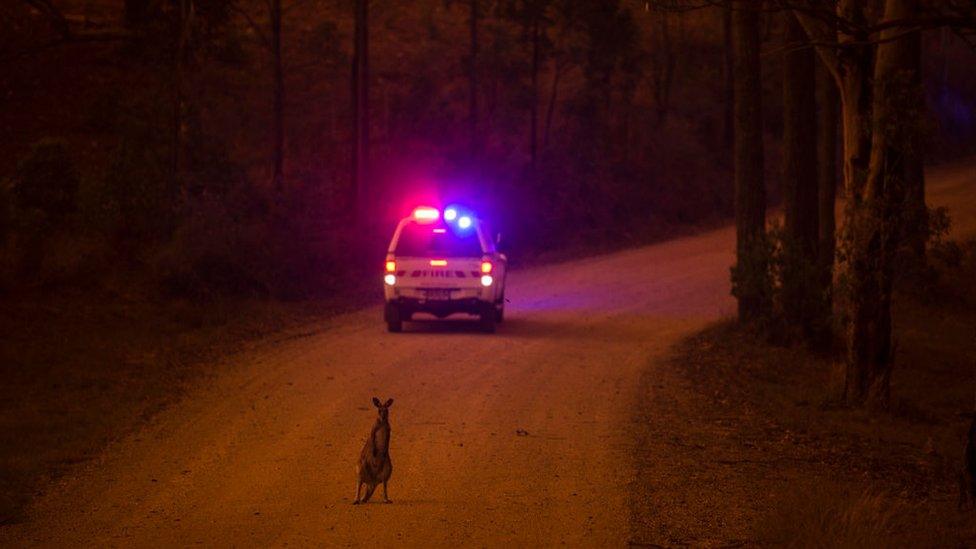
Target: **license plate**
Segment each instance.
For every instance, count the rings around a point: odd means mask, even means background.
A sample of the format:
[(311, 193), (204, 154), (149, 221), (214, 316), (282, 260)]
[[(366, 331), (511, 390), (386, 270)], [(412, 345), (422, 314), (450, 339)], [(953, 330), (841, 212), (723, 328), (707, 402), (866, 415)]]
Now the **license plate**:
[(427, 300), (450, 300), (450, 290), (439, 290), (425, 290), (425, 296)]

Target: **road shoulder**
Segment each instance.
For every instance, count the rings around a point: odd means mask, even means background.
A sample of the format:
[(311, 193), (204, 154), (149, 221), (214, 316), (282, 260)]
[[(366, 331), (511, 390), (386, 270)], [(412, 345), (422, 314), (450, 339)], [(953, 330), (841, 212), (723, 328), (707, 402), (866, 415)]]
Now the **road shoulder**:
[(976, 535), (970, 514), (957, 511), (957, 478), (972, 399), (972, 356), (976, 356), (976, 301), (973, 288), (959, 289), (976, 260), (972, 245), (961, 269), (922, 295), (900, 295), (895, 310), (900, 353), (892, 387), (893, 401), (890, 413), (868, 413), (839, 405), (842, 378), (837, 359), (815, 356), (802, 349), (767, 345), (758, 334), (727, 321), (719, 322), (677, 345), (670, 360), (644, 372), (641, 382), (641, 441), (634, 454), (635, 477), (630, 505), (632, 545), (738, 545), (796, 543), (825, 538), (844, 546), (867, 546), (887, 540), (889, 545), (973, 545)]

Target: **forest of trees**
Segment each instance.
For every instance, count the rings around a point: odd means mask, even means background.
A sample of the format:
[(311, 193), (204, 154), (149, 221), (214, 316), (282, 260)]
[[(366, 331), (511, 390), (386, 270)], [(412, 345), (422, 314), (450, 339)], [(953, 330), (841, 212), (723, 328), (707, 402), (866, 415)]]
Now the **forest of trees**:
[[(905, 264), (923, 265), (930, 226), (924, 200), (923, 164), (973, 151), (976, 140), (976, 72), (972, 70), (976, 8), (965, 0), (735, 0), (711, 2), (603, 0), (424, 0), (382, 3), (365, 0), (64, 0), (20, 0), (0, 6), (0, 63), (4, 72), (0, 136), (0, 289), (117, 288), (136, 280), (165, 294), (192, 298), (241, 295), (299, 298), (327, 294), (350, 278), (371, 271), (390, 225), (415, 203), (436, 198), (468, 200), (498, 222), (514, 258), (550, 249), (635, 244), (687, 225), (737, 218), (737, 262), (731, 273), (741, 319), (763, 323), (788, 338), (825, 346), (839, 333), (846, 339), (849, 402), (886, 404), (892, 351), (890, 306), (893, 280)], [(783, 222), (770, 224), (767, 207), (783, 206)], [(842, 219), (834, 220), (835, 195), (846, 198)]]
[[(841, 328), (846, 345), (845, 400), (854, 405), (888, 406), (891, 368), (894, 358), (891, 305), (895, 278), (901, 274), (925, 268), (925, 244), (931, 233), (930, 214), (925, 204), (924, 173), (927, 116), (922, 74), (923, 30), (948, 29), (968, 40), (976, 30), (976, 8), (970, 3), (943, 2), (842, 0), (838, 2), (729, 2), (726, 7), (732, 10), (736, 89), (735, 168), (738, 259), (732, 275), (741, 319), (778, 322), (813, 344), (829, 344), (834, 327)], [(784, 18), (782, 85), (783, 140), (781, 184), (784, 216), (782, 230), (766, 230), (759, 85), (762, 74), (759, 50), (761, 13), (772, 8)], [(835, 239), (835, 138), (838, 124), (841, 137), (842, 186), (845, 201), (841, 235)], [(820, 87), (819, 121), (816, 89)], [(827, 75), (818, 81), (816, 71)]]
[[(3, 137), (3, 286), (43, 284), (102, 285), (110, 274), (122, 280), (134, 271), (149, 273), (162, 290), (179, 295), (246, 294), (298, 297), (326, 293), (355, 267), (369, 268), (390, 225), (414, 204), (437, 195), (473, 203), (499, 224), (514, 258), (545, 249), (638, 242), (688, 223), (722, 218), (731, 213), (728, 100), (730, 83), (722, 14), (711, 9), (677, 15), (647, 4), (616, 1), (427, 1), (370, 5), (354, 1), (132, 0), (123, 3), (23, 0), (4, 4), (0, 61), (9, 75), (1, 108), (7, 125)], [(17, 188), (42, 187), (66, 197), (64, 212), (19, 202)], [(51, 182), (25, 183), (48, 170), (71, 172)]]

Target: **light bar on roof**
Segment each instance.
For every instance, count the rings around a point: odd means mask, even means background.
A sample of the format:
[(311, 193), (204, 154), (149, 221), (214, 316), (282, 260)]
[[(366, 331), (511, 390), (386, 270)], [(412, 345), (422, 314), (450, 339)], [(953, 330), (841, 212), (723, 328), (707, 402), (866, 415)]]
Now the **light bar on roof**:
[(433, 222), (440, 218), (440, 212), (435, 208), (424, 206), (416, 208), (413, 212), (414, 219), (419, 222)]

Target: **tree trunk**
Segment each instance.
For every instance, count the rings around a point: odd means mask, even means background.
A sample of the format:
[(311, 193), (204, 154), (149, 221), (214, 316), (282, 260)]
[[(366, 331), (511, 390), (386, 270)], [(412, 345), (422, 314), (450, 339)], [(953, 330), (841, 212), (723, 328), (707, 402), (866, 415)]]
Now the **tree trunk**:
[(758, 318), (767, 297), (767, 284), (765, 246), (765, 193), (763, 177), (764, 165), (761, 106), (760, 34), (758, 8), (751, 2), (742, 0), (734, 2), (733, 31), (735, 137), (734, 150), (734, 171), (737, 253), (737, 263), (733, 270), (733, 293), (737, 296), (739, 320), (746, 321)]
[(352, 86), (353, 134), (352, 181), (355, 194), (355, 210), (359, 227), (367, 228), (370, 209), (370, 194), (368, 174), (369, 146), (369, 113), (368, 90), (369, 73), (368, 68), (368, 0), (356, 0)]
[[(811, 48), (790, 50), (785, 56), (783, 83), (783, 185), (785, 208), (785, 226), (788, 233), (800, 247), (805, 259), (814, 260), (818, 241), (817, 171), (816, 154), (815, 55)], [(791, 44), (803, 43), (805, 35), (792, 13), (787, 12), (787, 41)]]
[(835, 227), (835, 209), (837, 181), (837, 145), (838, 97), (836, 83), (822, 63), (818, 63), (816, 88), (819, 113), (817, 128), (818, 169), (819, 215), (819, 240), (818, 253), (826, 311), (830, 313), (836, 242)]
[[(849, 200), (848, 204), (857, 206), (867, 177), (871, 140), (869, 125), (871, 117), (871, 92), (869, 81), (872, 69), (872, 51), (870, 46), (854, 44), (867, 42), (869, 38), (866, 34), (841, 34), (836, 38), (844, 48), (842, 60), (835, 68), (842, 105), (842, 131), (844, 156), (843, 174), (845, 190)], [(841, 0), (837, 7), (839, 17), (861, 27), (867, 26), (864, 10), (865, 0)]]
[[(850, 404), (887, 405), (892, 361), (891, 318), (891, 293), (894, 257), (903, 228), (899, 222), (905, 207), (906, 152), (918, 149), (920, 96), (911, 91), (919, 86), (911, 39), (899, 36), (904, 30), (896, 26), (881, 32), (876, 56), (872, 58), (870, 46), (863, 45), (869, 37), (862, 33), (839, 35), (842, 49), (818, 48), (818, 52), (838, 83), (842, 107), (844, 163), (844, 181), (847, 198), (842, 243), (845, 260), (841, 266), (847, 284), (843, 293), (847, 330), (847, 365), (845, 396)], [(865, 0), (839, 0), (838, 16), (852, 28), (865, 28)], [(915, 0), (886, 0), (884, 20), (909, 19), (915, 14)], [(813, 17), (803, 17), (804, 28), (818, 39), (829, 38)], [(872, 60), (874, 64), (871, 86)]]
[[(812, 49), (791, 47), (785, 55), (783, 74), (783, 155), (782, 184), (785, 215), (784, 263), (782, 272), (783, 306), (787, 321), (792, 325), (801, 328), (806, 336), (811, 336), (826, 323), (821, 305), (820, 277), (817, 270), (818, 230), (818, 212), (815, 86), (815, 55)], [(788, 47), (802, 44), (806, 39), (802, 27), (791, 12), (785, 12), (786, 22), (785, 42)]]
[(182, 179), (183, 150), (185, 141), (184, 120), (185, 100), (184, 89), (184, 75), (189, 46), (190, 31), (194, 9), (192, 0), (180, 0), (179, 9), (179, 33), (174, 61), (174, 70), (172, 116), (172, 143), (171, 166), (174, 191), (181, 199), (185, 199), (185, 185)]
[(947, 27), (943, 27), (940, 32), (940, 51), (941, 57), (940, 61), (941, 65), (939, 72), (938, 99), (939, 104), (942, 105), (947, 99), (947, 95), (949, 87), (949, 55), (948, 51), (950, 40), (952, 36), (951, 30)]
[(538, 141), (537, 137), (538, 127), (538, 82), (540, 59), (540, 43), (539, 14), (535, 14), (533, 18), (532, 27), (532, 57), (531, 80), (531, 108), (530, 151), (531, 163), (534, 168), (537, 161), (537, 147)]
[(546, 112), (546, 116), (544, 128), (543, 143), (543, 147), (547, 147), (549, 143), (551, 128), (555, 112), (555, 107), (558, 96), (558, 86), (563, 70), (562, 66), (557, 59), (554, 63), (553, 76)]
[(478, 34), (478, 0), (470, 0), (470, 45), (469, 74), (469, 120), (470, 156), (473, 158), (477, 157), (480, 149), (480, 140), (478, 132), (478, 54), (479, 47)]
[(281, 0), (273, 0), (271, 6), (271, 46), (273, 62), (273, 130), (274, 134), (273, 155), (273, 168), (272, 187), (277, 200), (281, 199), (283, 183), (284, 149), (284, 86), (281, 47), (281, 21), (282, 17)]
[[(848, 271), (851, 286), (846, 397), (848, 402), (886, 407), (889, 399), (889, 386), (892, 362), (891, 317), (891, 297), (894, 262), (902, 229), (899, 222), (904, 208), (906, 155), (918, 138), (918, 119), (910, 114), (918, 105), (911, 105), (912, 94), (905, 91), (913, 82), (906, 79), (906, 70), (913, 66), (911, 40), (905, 37), (894, 39), (901, 29), (883, 30), (877, 50), (872, 89), (871, 145), (869, 168), (863, 189), (848, 217), (850, 257)], [(914, 0), (886, 0), (884, 20), (907, 19), (914, 15)]]
[(669, 19), (669, 13), (661, 10), (657, 15), (657, 29), (655, 45), (651, 58), (654, 77), (653, 82), (653, 89), (657, 119), (657, 124), (661, 125), (666, 119), (669, 110), (674, 71), (676, 62), (671, 39)]
[(723, 26), (723, 68), (725, 100), (723, 118), (723, 142), (728, 150), (732, 150), (734, 139), (734, 91), (732, 25), (732, 5), (722, 8)]
[[(926, 246), (929, 230), (928, 211), (925, 199), (924, 148), (917, 134), (910, 142), (905, 152), (906, 186), (905, 238), (912, 260), (917, 268), (923, 268), (926, 264)], [(907, 104), (919, 106), (908, 111), (921, 118), (922, 114), (917, 110), (925, 105), (921, 81), (922, 49), (921, 32), (915, 32), (905, 37), (907, 52), (906, 66), (903, 73), (907, 81), (905, 93), (911, 96), (905, 100)]]

